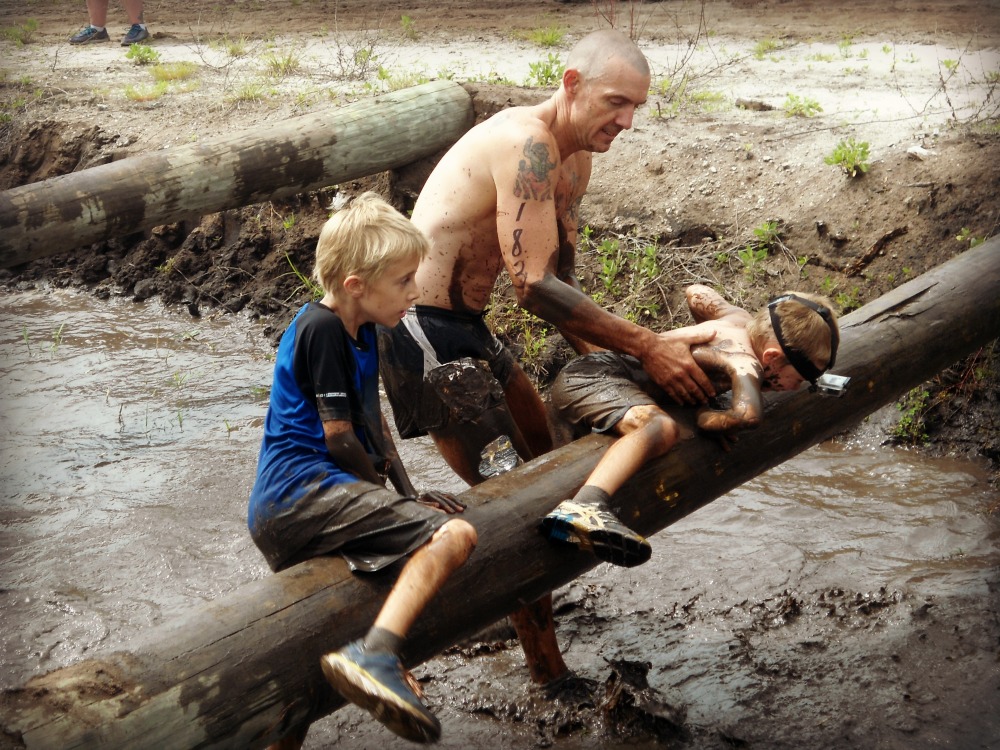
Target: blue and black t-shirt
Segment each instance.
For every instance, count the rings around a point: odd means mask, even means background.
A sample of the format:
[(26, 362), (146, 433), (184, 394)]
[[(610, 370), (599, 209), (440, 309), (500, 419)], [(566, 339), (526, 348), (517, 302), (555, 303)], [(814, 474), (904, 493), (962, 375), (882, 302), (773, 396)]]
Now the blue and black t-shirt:
[(293, 504), (304, 495), (335, 484), (357, 481), (357, 477), (339, 467), (326, 448), (322, 423), (325, 419), (350, 421), (361, 444), (375, 461), (381, 454), (381, 415), (378, 392), (378, 360), (375, 327), (371, 322), (360, 327), (357, 340), (351, 338), (337, 314), (318, 302), (310, 302), (300, 309), (283, 335), (278, 348), (256, 479), (250, 498), (249, 528)]

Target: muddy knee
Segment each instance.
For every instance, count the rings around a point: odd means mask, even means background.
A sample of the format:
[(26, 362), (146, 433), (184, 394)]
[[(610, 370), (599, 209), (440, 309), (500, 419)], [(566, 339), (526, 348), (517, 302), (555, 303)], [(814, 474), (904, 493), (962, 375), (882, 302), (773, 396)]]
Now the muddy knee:
[(468, 558), (477, 545), (478, 535), (474, 526), (463, 519), (453, 518), (437, 529), (431, 539), (432, 542), (440, 542), (452, 549), (456, 554), (460, 554), (463, 560)]

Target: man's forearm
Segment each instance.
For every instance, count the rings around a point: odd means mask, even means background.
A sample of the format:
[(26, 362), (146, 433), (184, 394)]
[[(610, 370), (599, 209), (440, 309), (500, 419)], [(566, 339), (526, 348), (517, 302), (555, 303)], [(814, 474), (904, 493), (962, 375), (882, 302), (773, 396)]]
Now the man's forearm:
[(581, 290), (550, 275), (546, 275), (542, 280), (528, 287), (520, 302), (521, 306), (559, 329), (577, 352), (583, 353), (603, 348), (631, 355), (641, 359), (657, 334), (603, 309)]

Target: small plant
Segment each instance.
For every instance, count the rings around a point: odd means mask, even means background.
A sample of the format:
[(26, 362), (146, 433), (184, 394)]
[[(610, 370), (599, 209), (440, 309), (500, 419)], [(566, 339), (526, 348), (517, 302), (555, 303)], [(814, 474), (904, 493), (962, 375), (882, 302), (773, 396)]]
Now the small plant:
[(963, 243), (968, 241), (970, 249), (975, 247), (985, 242), (985, 238), (973, 236), (971, 232), (967, 227), (963, 227), (959, 234), (954, 238), (958, 241)]
[(31, 43), (37, 30), (39, 25), (37, 19), (28, 19), (24, 22), (14, 26), (3, 28), (1, 33), (3, 37), (13, 42), (18, 46), (22, 46)]
[(173, 384), (177, 389), (181, 389), (186, 384), (189, 377), (190, 373), (183, 373), (179, 371), (175, 371), (172, 376), (171, 380)]
[(616, 239), (606, 238), (596, 247), (600, 264), (600, 270), (598, 275), (607, 293), (618, 294), (618, 287), (617, 282), (624, 265), (620, 244)]
[(271, 52), (265, 55), (263, 59), (265, 71), (274, 79), (281, 80), (297, 72), (301, 66), (301, 60), (297, 52), (293, 50), (288, 50), (284, 52)]
[(835, 295), (834, 301), (841, 309), (841, 313), (846, 313), (861, 307), (860, 290), (858, 287), (854, 287), (848, 292), (841, 292)]
[(824, 163), (839, 166), (849, 177), (853, 178), (868, 171), (869, 147), (869, 142), (857, 142), (853, 137), (839, 142), (832, 153), (824, 158)]
[(894, 50), (893, 49), (892, 45), (888, 44), (883, 44), (881, 50), (882, 48), (883, 53), (888, 54), (892, 54)]
[(54, 352), (58, 349), (62, 342), (63, 338), (63, 334), (65, 323), (63, 323), (53, 332), (52, 339), (51, 351)]
[(169, 85), (166, 81), (160, 81), (150, 85), (126, 85), (124, 91), (124, 95), (128, 100), (140, 102), (153, 101), (157, 100), (167, 93)]
[(132, 60), (135, 65), (142, 66), (156, 64), (159, 60), (161, 54), (148, 45), (139, 43), (130, 45), (128, 51), (125, 55), (127, 59)]
[(765, 56), (782, 48), (780, 42), (772, 38), (766, 38), (758, 41), (754, 46), (752, 50), (753, 57), (758, 60), (763, 60)]
[(847, 59), (851, 57), (852, 55), (851, 47), (853, 43), (853, 37), (849, 35), (844, 35), (838, 43), (838, 49), (842, 58)]
[(544, 28), (531, 30), (526, 34), (526, 38), (531, 42), (542, 47), (557, 47), (561, 45), (565, 36), (565, 29), (553, 26)]
[(926, 443), (929, 439), (925, 418), (930, 408), (930, 392), (923, 388), (917, 388), (908, 392), (896, 405), (898, 410), (902, 413), (900, 418), (891, 430), (891, 434), (894, 439), (905, 444), (916, 445)]
[(562, 78), (565, 68), (558, 55), (554, 53), (549, 53), (547, 59), (529, 63), (529, 74), (525, 84), (529, 86), (533, 85), (541, 87), (551, 87), (559, 84)]
[(31, 354), (31, 350), (30, 339), (28, 331), (26, 325), (22, 325), (22, 338), (28, 350), (29, 358)]
[(283, 229), (288, 230), (294, 227), (296, 221), (296, 217), (294, 213), (293, 213), (283, 218), (282, 223)]
[(781, 230), (778, 221), (772, 220), (763, 222), (752, 230), (755, 239), (756, 247), (771, 250), (780, 243)]
[(959, 65), (959, 61), (951, 59), (945, 59), (941, 61), (942, 66), (951, 74), (955, 73)]
[(264, 100), (266, 92), (264, 85), (258, 82), (249, 82), (240, 86), (229, 99), (235, 103), (258, 103)]
[(158, 64), (152, 67), (150, 72), (155, 81), (177, 81), (189, 79), (195, 75), (197, 71), (197, 65), (189, 61), (179, 61), (181, 62), (164, 63)]
[(228, 56), (232, 58), (237, 58), (244, 57), (248, 52), (248, 38), (244, 36), (233, 38), (226, 36), (214, 42), (210, 46), (222, 50)]
[(300, 281), (302, 285), (309, 293), (314, 300), (319, 300), (323, 298), (324, 294), (324, 289), (310, 277), (304, 274), (296, 267), (289, 254), (286, 251), (285, 257), (293, 273)]
[(748, 281), (753, 282), (764, 273), (763, 263), (769, 255), (766, 247), (755, 247), (752, 245), (747, 245), (736, 254), (744, 267), (744, 274)]
[(796, 260), (797, 265), (799, 269), (799, 274), (800, 278), (804, 279), (808, 278), (808, 271), (806, 265), (808, 264), (809, 258), (808, 256), (799, 256)]
[(403, 35), (405, 38), (412, 41), (418, 39), (419, 35), (416, 29), (413, 18), (404, 14), (401, 17), (401, 24)]
[(782, 107), (787, 117), (812, 117), (824, 110), (817, 101), (809, 97), (800, 97), (795, 94), (789, 93)]

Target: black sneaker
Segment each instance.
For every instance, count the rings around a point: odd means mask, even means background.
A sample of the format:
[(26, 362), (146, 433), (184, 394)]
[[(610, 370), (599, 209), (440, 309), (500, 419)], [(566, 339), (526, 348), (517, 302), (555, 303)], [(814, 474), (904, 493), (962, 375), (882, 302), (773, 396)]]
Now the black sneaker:
[(123, 38), (120, 45), (126, 47), (146, 40), (149, 36), (148, 30), (139, 24), (133, 24)]
[(355, 641), (336, 652), (323, 655), (321, 665), (326, 679), (344, 698), (366, 710), (397, 735), (413, 742), (424, 743), (436, 742), (440, 736), (440, 722), (423, 704), (411, 683), (412, 678), (394, 654), (383, 652), (369, 653), (363, 647), (361, 641)]
[(108, 41), (110, 38), (106, 28), (99, 30), (92, 25), (88, 25), (69, 38), (69, 43), (76, 45), (86, 44), (93, 42)]
[(647, 540), (621, 523), (610, 511), (599, 505), (565, 500), (541, 520), (540, 529), (544, 536), (557, 543), (575, 546), (592, 552), (603, 561), (626, 567), (633, 567), (648, 561), (651, 555), (651, 546)]

